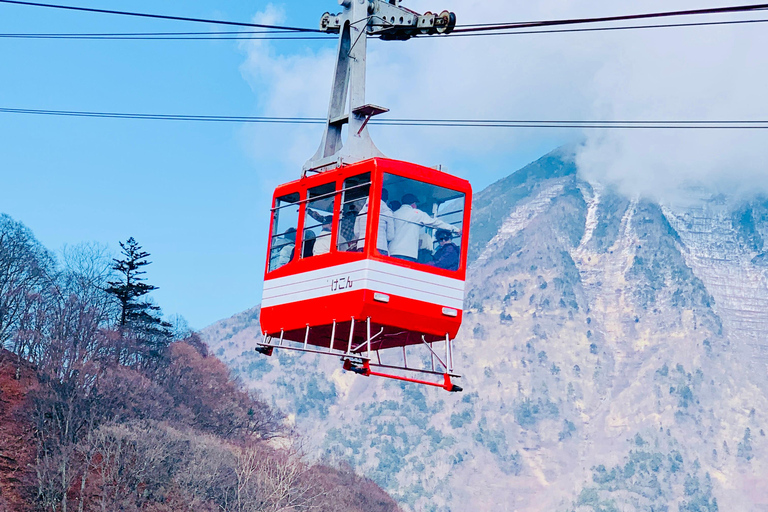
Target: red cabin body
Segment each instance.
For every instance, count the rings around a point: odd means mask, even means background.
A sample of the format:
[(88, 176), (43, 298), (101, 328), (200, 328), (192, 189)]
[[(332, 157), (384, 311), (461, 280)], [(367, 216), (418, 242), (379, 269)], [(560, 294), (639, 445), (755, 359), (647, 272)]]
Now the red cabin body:
[(472, 189), (467, 181), (436, 170), (409, 163), (381, 158), (374, 158), (301, 179), (281, 186), (275, 191), (261, 315), (261, 329), (268, 336), (352, 353), (453, 339), (461, 326)]

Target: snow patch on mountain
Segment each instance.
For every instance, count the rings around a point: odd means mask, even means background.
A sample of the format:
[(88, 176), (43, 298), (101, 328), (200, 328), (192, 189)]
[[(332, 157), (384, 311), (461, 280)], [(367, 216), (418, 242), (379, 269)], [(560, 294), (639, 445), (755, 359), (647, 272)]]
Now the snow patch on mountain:
[(492, 238), (481, 255), (478, 258), (478, 262), (482, 263), (498, 252), (505, 242), (529, 225), (532, 220), (539, 214), (546, 210), (553, 198), (561, 194), (564, 188), (562, 183), (557, 183), (540, 192), (533, 198), (518, 205), (505, 220), (500, 229), (497, 235)]

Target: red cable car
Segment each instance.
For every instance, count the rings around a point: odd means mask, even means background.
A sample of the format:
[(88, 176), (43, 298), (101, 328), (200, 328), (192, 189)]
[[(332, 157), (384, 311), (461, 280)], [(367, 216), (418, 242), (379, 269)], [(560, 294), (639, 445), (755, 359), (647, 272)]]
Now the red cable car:
[[(275, 189), (260, 323), (266, 339), (256, 349), (269, 356), (277, 347), (341, 357), (345, 369), (367, 376), (381, 376), (461, 391), (451, 380), (453, 373), (452, 341), (461, 326), (472, 189), (467, 181), (424, 166), (384, 158), (372, 143), (367, 130), (368, 120), (387, 109), (364, 104), (366, 33), (389, 39), (406, 39), (418, 33), (449, 32), (456, 23), (453, 13), (419, 15), (383, 0), (372, 1), (373, 14), (351, 1), (340, 16), (324, 15), (320, 27), (330, 32), (340, 32), (339, 54), (334, 89), (323, 141), (316, 155), (306, 164), (302, 178)], [(429, 368), (409, 366), (407, 346), (424, 349), (431, 360)], [(374, 12), (388, 20), (396, 10), (401, 24), (385, 27), (372, 23)], [(420, 372), (444, 377), (441, 383), (415, 379), (401, 373)], [(371, 368), (399, 369), (400, 373), (384, 373)], [(346, 124), (349, 135), (342, 146), (342, 129)], [(351, 115), (345, 112), (349, 91)], [(390, 361), (392, 352), (398, 353), (398, 362)]]

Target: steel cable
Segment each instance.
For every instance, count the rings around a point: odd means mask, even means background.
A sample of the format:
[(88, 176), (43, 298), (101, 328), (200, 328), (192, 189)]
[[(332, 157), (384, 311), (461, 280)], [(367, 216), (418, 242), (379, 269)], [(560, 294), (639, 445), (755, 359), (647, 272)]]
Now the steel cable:
[[(580, 120), (511, 120), (489, 119), (387, 119), (370, 122), (375, 125), (386, 126), (492, 128), (553, 128), (582, 129), (749, 129), (768, 129), (768, 120)], [(156, 114), (32, 109), (0, 108), (0, 113), (76, 117), (119, 119), (174, 121), (249, 123), (280, 124), (325, 124), (325, 118), (315, 117), (240, 116), (189, 115), (175, 114)]]
[(142, 13), (71, 6), (33, 2), (18, 0), (0, 0), (0, 3), (49, 8), (95, 13), (127, 16), (147, 18), (178, 21), (205, 23), (223, 25), (265, 28), (294, 32), (311, 32), (320, 33), (320, 29), (315, 29), (272, 25), (207, 19), (187, 17)]

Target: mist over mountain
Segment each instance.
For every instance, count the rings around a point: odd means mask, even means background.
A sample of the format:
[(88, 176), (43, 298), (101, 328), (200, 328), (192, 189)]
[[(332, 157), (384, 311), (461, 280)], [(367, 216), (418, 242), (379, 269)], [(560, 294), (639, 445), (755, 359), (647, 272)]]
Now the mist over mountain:
[(269, 359), (252, 350), (259, 338), (258, 307), (208, 327), (202, 334), (209, 346), (251, 387), (284, 411), (309, 440), (317, 456), (346, 461), (382, 486), (407, 509), (418, 511), (666, 511), (695, 512), (768, 510), (768, 371), (768, 199), (737, 200), (698, 189), (686, 189), (669, 205), (627, 195), (582, 178), (570, 150), (559, 149), (475, 194), (464, 322), (455, 348), (464, 393), (456, 395), (418, 386), (345, 374), (336, 359), (278, 352)]

